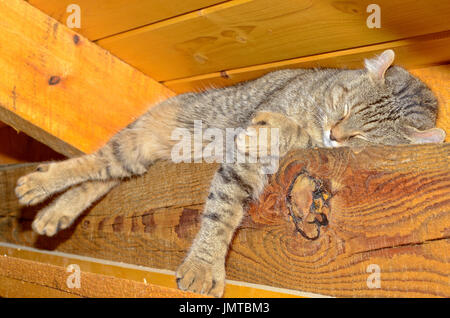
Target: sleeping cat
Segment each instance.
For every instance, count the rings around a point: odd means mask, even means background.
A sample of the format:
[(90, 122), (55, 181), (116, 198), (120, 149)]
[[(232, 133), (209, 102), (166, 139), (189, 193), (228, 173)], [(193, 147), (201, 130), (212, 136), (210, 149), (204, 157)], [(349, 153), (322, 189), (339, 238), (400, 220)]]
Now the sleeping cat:
[[(435, 126), (437, 100), (427, 86), (402, 68), (393, 65), (394, 51), (388, 50), (378, 56), (365, 61), (365, 68), (357, 70), (331, 69), (296, 69), (275, 71), (255, 80), (220, 89), (213, 89), (200, 93), (187, 93), (163, 101), (113, 137), (106, 145), (94, 153), (60, 162), (45, 163), (38, 166), (36, 171), (20, 178), (15, 191), (21, 204), (30, 205), (37, 204), (55, 193), (68, 190), (37, 214), (32, 226), (37, 233), (50, 236), (70, 226), (81, 212), (119, 183), (121, 179), (144, 174), (156, 160), (171, 159), (171, 150), (176, 142), (171, 137), (173, 130), (177, 128), (193, 129), (194, 121), (201, 121), (204, 129), (213, 127), (222, 129), (240, 127), (246, 129), (237, 136), (237, 140), (246, 140), (253, 128), (279, 128), (279, 157), (296, 148), (360, 146), (374, 144), (392, 145), (414, 143), (443, 142), (446, 133)], [(204, 209), (201, 227), (184, 261), (176, 272), (177, 282), (180, 289), (218, 296), (223, 295), (225, 275), (225, 259), (230, 242), (250, 202), (258, 198), (266, 183), (265, 163), (263, 159), (255, 163), (222, 163), (213, 178)], [(240, 143), (239, 151), (248, 154), (250, 150), (247, 143)]]

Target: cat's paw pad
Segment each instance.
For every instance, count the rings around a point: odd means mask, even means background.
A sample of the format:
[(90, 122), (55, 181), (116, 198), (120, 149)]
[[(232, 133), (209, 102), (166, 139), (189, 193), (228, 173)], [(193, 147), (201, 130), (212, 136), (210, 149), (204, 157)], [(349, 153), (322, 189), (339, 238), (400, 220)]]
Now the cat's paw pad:
[(64, 213), (59, 210), (52, 209), (52, 206), (46, 209), (39, 212), (32, 224), (32, 227), (35, 232), (41, 235), (53, 236), (59, 231), (67, 228), (71, 225), (75, 218), (76, 217), (71, 216)]
[(18, 198), (20, 203), (24, 205), (33, 205), (43, 201), (51, 193), (46, 189), (46, 185), (48, 178), (47, 174), (48, 172), (48, 165), (39, 165), (35, 172), (31, 173), (22, 177), (18, 179), (16, 188), (15, 189), (15, 193)]
[(196, 260), (195, 257), (188, 257), (178, 269), (176, 273), (177, 282), (179, 289), (216, 297), (221, 297), (223, 294), (225, 283), (225, 274), (224, 265), (221, 265), (221, 269), (199, 260)]

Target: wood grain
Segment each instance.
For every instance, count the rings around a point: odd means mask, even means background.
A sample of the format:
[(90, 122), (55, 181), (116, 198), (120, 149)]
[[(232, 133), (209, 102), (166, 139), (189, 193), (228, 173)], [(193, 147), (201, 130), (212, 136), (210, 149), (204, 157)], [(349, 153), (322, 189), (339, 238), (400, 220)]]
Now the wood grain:
[[(82, 272), (86, 272), (110, 276), (117, 278), (135, 281), (146, 284), (150, 284), (164, 287), (170, 290), (177, 288), (175, 278), (174, 272), (166, 271), (159, 271), (149, 268), (130, 264), (107, 261), (99, 259), (58, 252), (39, 250), (15, 245), (0, 243), (0, 255), (22, 259), (66, 268), (70, 264), (77, 264)], [(316, 295), (288, 290), (275, 289), (265, 286), (246, 286), (232, 282), (228, 282), (225, 291), (227, 297), (235, 298), (250, 297), (266, 298), (307, 297), (319, 297), (322, 295)], [(17, 295), (19, 298), (25, 294), (29, 295), (34, 289), (32, 284), (24, 290), (16, 287), (26, 283), (22, 280), (16, 280), (10, 279), (2, 289), (0, 286), (0, 295)], [(36, 297), (46, 297), (46, 294), (39, 294), (42, 286), (38, 286), (36, 293)], [(61, 297), (66, 297), (72, 295), (66, 294)], [(6, 277), (0, 279), (4, 281)]]
[(80, 6), (81, 14), (81, 28), (76, 30), (91, 40), (95, 40), (166, 19), (195, 10), (216, 4), (225, 0), (190, 0), (186, 1), (168, 0), (148, 0), (144, 1), (140, 0), (78, 0), (75, 2), (71, 0), (28, 0), (29, 3), (65, 25), (69, 14), (66, 9), (70, 4), (75, 3)]
[[(258, 203), (252, 206), (235, 237), (227, 261), (227, 275), (229, 279), (297, 290), (325, 295), (352, 297), (449, 297), (450, 248), (450, 144), (433, 145), (386, 147), (372, 147), (364, 149), (318, 149), (292, 152), (281, 162), (279, 172), (274, 175)], [(0, 168), (0, 195), (4, 203), (0, 207), (0, 241), (164, 269), (175, 270), (182, 260), (199, 227), (202, 208), (212, 175), (217, 166), (213, 164), (174, 164), (159, 162), (143, 177), (130, 179), (115, 189), (80, 218), (74, 226), (52, 238), (40, 237), (31, 231), (30, 224), (38, 208), (20, 208), (13, 193), (15, 179), (34, 168), (33, 164)], [(315, 213), (310, 221), (314, 223), (322, 212), (328, 221), (320, 226), (320, 235), (314, 239), (305, 238), (298, 230), (286, 203), (289, 190), (301, 173), (320, 182), (323, 189), (320, 193), (328, 209), (314, 205)], [(370, 274), (366, 271), (371, 264), (377, 264), (381, 271), (381, 288), (370, 289), (366, 283)], [(304, 189), (299, 188), (294, 191), (299, 196)]]
[(8, 256), (0, 255), (0, 297), (68, 297), (72, 298), (77, 297), (89, 297), (102, 298), (106, 297), (123, 298), (162, 298), (175, 297), (179, 298), (184, 297), (200, 297), (202, 296), (172, 288), (168, 288), (136, 281), (118, 278), (111, 276), (80, 271), (80, 288), (70, 288), (66, 283), (69, 275), (72, 275), (66, 271), (66, 267), (52, 265)]
[(46, 143), (57, 151), (69, 156), (82, 152), (91, 152), (97, 149), (115, 133), (147, 110), (152, 104), (173, 94), (170, 90), (139, 72), (45, 14), (24, 1), (18, 0), (1, 1), (0, 19), (2, 26), (0, 30), (0, 89), (0, 120), (42, 142)]
[(273, 0), (234, 0), (107, 38), (101, 40), (97, 43), (128, 63), (159, 81), (173, 80), (191, 76), (317, 54), (358, 47), (449, 30), (449, 25), (447, 17), (450, 13), (450, 3), (438, 0), (426, 1), (403, 0), (399, 1), (382, 0), (376, 3), (381, 7), (382, 27), (378, 29), (367, 28), (366, 21), (369, 15), (366, 10), (371, 1), (342, 1), (328, 0), (324, 1), (296, 0), (277, 1)]
[[(348, 49), (340, 49), (337, 51), (296, 58), (235, 69), (225, 69), (220, 72), (216, 72), (174, 80), (162, 82), (176, 93), (182, 93), (192, 91), (200, 91), (212, 87), (222, 87), (257, 78), (272, 71), (289, 68), (304, 68), (325, 67), (348, 68), (362, 68), (364, 59), (372, 57), (382, 52), (387, 49), (393, 49), (396, 55), (394, 63), (409, 69), (423, 68), (435, 65), (444, 64), (448, 63), (450, 59), (450, 31), (443, 32), (383, 43)], [(445, 81), (440, 83), (445, 86)]]

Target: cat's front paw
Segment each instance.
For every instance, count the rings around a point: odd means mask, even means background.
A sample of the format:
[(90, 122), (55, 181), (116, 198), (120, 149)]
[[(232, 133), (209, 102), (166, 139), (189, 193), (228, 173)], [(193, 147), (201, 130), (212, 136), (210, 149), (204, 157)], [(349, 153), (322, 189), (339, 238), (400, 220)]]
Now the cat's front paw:
[(265, 112), (261, 112), (256, 115), (256, 117), (252, 119), (252, 124), (248, 126), (245, 130), (237, 135), (236, 140), (236, 144), (238, 151), (244, 154), (255, 158), (255, 159), (267, 156), (267, 155), (271, 154), (271, 128), (275, 128), (271, 126), (270, 117)]
[(225, 271), (224, 264), (215, 264), (211, 265), (193, 256), (187, 258), (179, 268), (176, 273), (177, 282), (179, 289), (216, 297), (221, 297), (223, 294), (225, 283)]
[(285, 115), (278, 113), (263, 111), (259, 111), (255, 116), (245, 131), (237, 135), (236, 142), (238, 151), (255, 159), (265, 159), (283, 156), (292, 145), (291, 144), (298, 138), (299, 132), (299, 126), (291, 119)]
[(15, 189), (15, 193), (18, 198), (20, 203), (24, 205), (33, 205), (41, 202), (51, 194), (47, 188), (48, 176), (48, 172), (49, 168), (47, 164), (43, 164), (38, 166), (35, 172), (29, 174), (22, 177), (18, 179), (16, 188)]

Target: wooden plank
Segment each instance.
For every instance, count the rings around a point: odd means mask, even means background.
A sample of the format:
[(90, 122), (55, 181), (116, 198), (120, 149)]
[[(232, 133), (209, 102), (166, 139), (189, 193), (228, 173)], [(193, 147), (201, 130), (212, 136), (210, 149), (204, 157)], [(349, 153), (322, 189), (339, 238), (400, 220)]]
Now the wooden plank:
[(387, 49), (393, 49), (396, 55), (395, 60), (395, 64), (411, 69), (427, 67), (431, 65), (435, 65), (448, 63), (450, 58), (450, 31), (446, 31), (439, 33), (416, 37), (403, 40), (399, 40), (356, 48), (347, 49), (304, 57), (234, 69), (228, 69), (217, 72), (163, 82), (163, 84), (172, 90), (177, 93), (181, 93), (193, 91), (201, 91), (207, 88), (214, 87), (222, 87), (232, 85), (240, 82), (257, 78), (269, 72), (282, 69), (293, 68), (333, 67), (340, 68), (362, 68), (364, 59), (380, 53)]
[(171, 95), (171, 91), (113, 56), (108, 52), (67, 28), (24, 1), (19, 0), (1, 1), (0, 19), (2, 26), (0, 33), (0, 42), (8, 44), (0, 46), (0, 120), (44, 143), (48, 143), (55, 150), (69, 156), (82, 152), (92, 152), (103, 144), (115, 133), (144, 112), (154, 103)]
[(367, 28), (366, 21), (369, 15), (366, 10), (371, 1), (367, 0), (351, 2), (330, 0), (322, 1), (308, 1), (288, 0), (284, 1), (266, 0), (255, 1), (247, 0), (234, 0), (107, 38), (101, 40), (97, 43), (125, 61), (159, 81), (165, 81), (214, 72), (345, 49), (363, 46), (449, 30), (450, 25), (447, 18), (450, 13), (450, 3), (438, 0), (426, 1), (403, 0), (399, 1), (382, 0), (377, 2), (381, 9), (382, 28)]
[(91, 297), (102, 298), (106, 297), (123, 298), (147, 298), (151, 297), (155, 298), (184, 297), (202, 297), (193, 293), (185, 292), (172, 288), (166, 288), (142, 282), (118, 278), (111, 276), (80, 271), (80, 283), (79, 288), (70, 286), (67, 282), (68, 278), (72, 273), (67, 271), (67, 267), (57, 266), (13, 257), (0, 255), (0, 297)]
[(26, 282), (22, 280), (15, 279), (3, 276), (0, 276), (0, 297), (9, 298), (78, 298), (77, 296), (49, 287), (41, 285), (37, 285), (34, 283)]
[[(229, 279), (331, 296), (390, 297), (450, 297), (449, 275), (450, 269), (450, 144), (435, 145), (414, 145), (394, 147), (371, 147), (364, 149), (317, 149), (291, 152), (280, 164), (280, 171), (273, 176), (258, 204), (252, 206), (235, 237), (227, 261), (227, 275)], [(80, 218), (73, 227), (51, 238), (37, 236), (29, 227), (38, 207), (21, 208), (14, 195), (13, 188), (18, 177), (33, 169), (33, 165), (0, 168), (0, 192), (2, 204), (0, 208), (0, 241), (163, 269), (175, 270), (182, 260), (199, 228), (202, 207), (209, 188), (209, 183), (217, 165), (213, 164), (172, 164), (159, 161), (145, 176), (128, 180), (115, 189)], [(315, 180), (322, 185), (322, 206), (314, 201), (313, 214), (304, 216), (305, 221), (314, 216), (316, 223), (294, 223), (291, 215), (292, 211), (300, 211), (296, 200), (289, 204), (286, 197), (294, 198), (306, 190), (297, 190), (297, 181), (301, 177)], [(381, 277), (381, 288), (369, 288), (367, 281), (371, 263), (379, 266)], [(314, 237), (319, 226), (320, 234), (317, 239), (306, 239)]]
[(91, 40), (95, 40), (159, 21), (192, 11), (216, 4), (225, 0), (190, 0), (186, 1), (168, 0), (148, 0), (144, 1), (138, 0), (98, 0), (94, 1), (90, 0), (78, 0), (75, 2), (71, 0), (28, 0), (29, 3), (64, 24), (66, 24), (67, 19), (73, 11), (67, 12), (67, 7), (71, 4), (75, 3), (80, 7), (81, 15), (81, 28), (75, 30), (79, 32)]
[[(170, 289), (177, 288), (175, 280), (175, 276), (174, 272), (168, 271), (160, 271), (150, 268), (123, 263), (107, 261), (99, 259), (52, 251), (47, 251), (4, 243), (0, 243), (0, 255), (23, 259), (57, 266), (67, 268), (68, 265), (73, 264), (78, 265), (81, 271), (97, 274), (112, 276), (118, 278), (130, 280), (142, 283), (155, 285)], [(235, 282), (228, 282), (226, 288), (225, 296), (234, 298), (249, 297), (268, 298), (316, 297), (321, 296), (305, 293), (298, 293), (297, 292), (271, 288), (266, 286), (246, 285), (238, 284)], [(10, 294), (17, 290), (18, 281), (14, 280), (2, 289)], [(0, 292), (0, 296), (6, 292)], [(26, 283), (21, 280), (20, 284)]]

